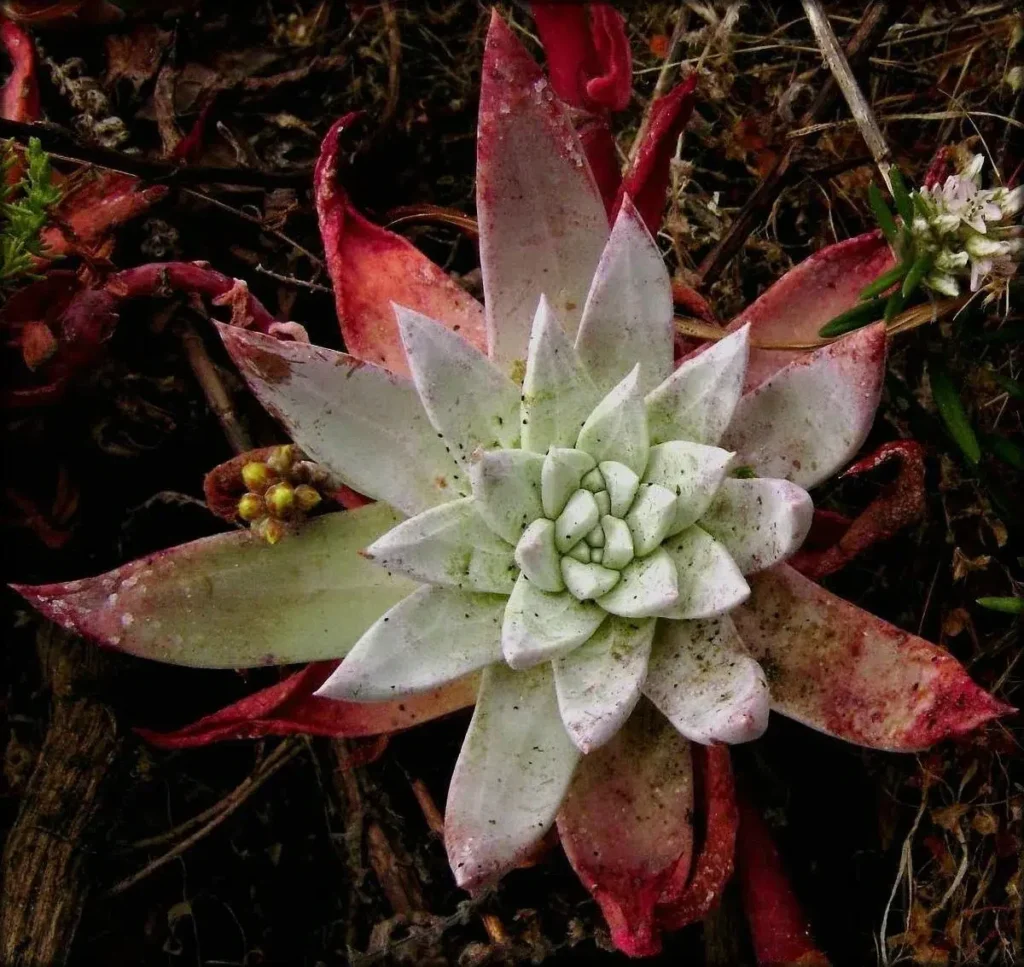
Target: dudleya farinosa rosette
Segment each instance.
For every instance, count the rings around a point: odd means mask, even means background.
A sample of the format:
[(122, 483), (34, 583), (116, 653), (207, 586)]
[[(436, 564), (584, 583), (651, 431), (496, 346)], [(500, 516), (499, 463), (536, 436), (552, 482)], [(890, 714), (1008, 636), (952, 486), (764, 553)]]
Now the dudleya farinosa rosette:
[[(633, 732), (630, 710), (645, 695), (684, 738), (705, 744), (753, 739), (766, 727), (770, 692), (756, 654), (771, 662), (775, 708), (820, 730), (876, 748), (915, 749), (974, 727), (1006, 709), (972, 683), (952, 657), (834, 597), (780, 562), (798, 548), (809, 526), (811, 503), (805, 492), (849, 462), (869, 431), (880, 392), (886, 335), (875, 325), (788, 362), (748, 364), (748, 329), (742, 326), (674, 369), (672, 290), (658, 248), (627, 198), (609, 231), (605, 208), (567, 117), (529, 56), (496, 15), (484, 57), (477, 176), (484, 309), (418, 255), (416, 278), (400, 280), (421, 309), (438, 306), (439, 323), (396, 305), (403, 351), (388, 339), (379, 315), (351, 300), (350, 355), (222, 325), (224, 343), (252, 390), (311, 459), (377, 504), (306, 521), (273, 548), (236, 532), (173, 548), (90, 579), (19, 590), (51, 619), (117, 648), (163, 661), (224, 668), (345, 658), (319, 694), (366, 703), (424, 692), (482, 670), (476, 708), (451, 782), (445, 818), (446, 847), (459, 884), (477, 888), (519, 863), (554, 821), (574, 777)], [(616, 800), (593, 775), (559, 826), (574, 864), (624, 932), (651, 937), (654, 911), (674, 904), (686, 882), (691, 846), (689, 749), (681, 738), (642, 767), (631, 757), (607, 773), (633, 790)], [(356, 217), (331, 205), (332, 184), (320, 164), (316, 184), (326, 238), (337, 238)], [(816, 298), (836, 286), (824, 258), (813, 265)], [(395, 279), (370, 272), (373, 293), (394, 291)], [(354, 252), (376, 268), (380, 250), (369, 244)], [(631, 922), (621, 912), (637, 892), (645, 898)], [(665, 816), (632, 807), (662, 804), (672, 794)], [(429, 709), (435, 716), (465, 703), (460, 699)], [(674, 786), (661, 765), (678, 768)]]
[[(343, 426), (296, 441), (351, 484), (412, 515), (361, 552), (380, 567), (423, 584), (374, 622), (318, 694), (369, 703), (424, 692), (484, 668), (475, 713), (448, 792), (446, 844), (459, 884), (477, 886), (512, 867), (554, 821), (580, 755), (610, 740), (644, 693), (686, 738), (701, 742), (740, 742), (759, 737), (768, 723), (769, 695), (763, 671), (745, 650), (727, 613), (750, 594), (743, 573), (770, 567), (798, 549), (810, 525), (812, 502), (801, 486), (784, 479), (733, 476), (741, 466), (783, 466), (786, 458), (762, 447), (750, 402), (740, 403), (749, 348), (745, 327), (674, 370), (672, 287), (659, 250), (627, 198), (608, 238), (573, 334), (547, 295), (535, 307), (521, 387), (492, 360), (443, 325), (397, 305), (395, 309), (413, 379), (398, 392), (394, 378), (368, 365), (353, 371)], [(298, 425), (297, 411), (309, 406), (307, 377), (298, 372), (251, 381), (263, 403)], [(223, 336), (246, 375), (260, 373), (263, 337), (226, 327)], [(380, 426), (381, 406), (389, 408), (395, 435), (377, 437), (360, 429)], [(330, 369), (347, 364), (318, 349)]]

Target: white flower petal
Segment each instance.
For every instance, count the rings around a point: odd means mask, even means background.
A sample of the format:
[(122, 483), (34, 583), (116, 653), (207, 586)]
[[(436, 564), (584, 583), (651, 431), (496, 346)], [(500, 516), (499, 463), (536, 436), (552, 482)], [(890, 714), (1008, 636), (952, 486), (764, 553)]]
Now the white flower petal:
[[(571, 495), (580, 488), (584, 476), (594, 469), (596, 465), (592, 457), (580, 450), (561, 448), (552, 448), (545, 457), (542, 469), (542, 481), (541, 496), (545, 516), (553, 520), (561, 513)], [(605, 486), (602, 479), (601, 486)]]
[(750, 590), (739, 569), (726, 549), (698, 526), (691, 527), (667, 541), (663, 546), (677, 570), (679, 591), (677, 602), (672, 606), (657, 613), (663, 617), (677, 619), (692, 619), (709, 618), (727, 612), (748, 598)]
[(593, 456), (599, 463), (609, 461), (624, 464), (640, 477), (644, 473), (648, 454), (648, 439), (647, 416), (643, 398), (639, 388), (639, 364), (593, 409), (580, 431), (576, 446)]
[(546, 298), (542, 296), (538, 306), (531, 335), (521, 403), (521, 433), (523, 449), (545, 454), (550, 447), (572, 447), (584, 421), (601, 396), (580, 360), (572, 343)]
[(749, 324), (722, 339), (712, 347), (682, 363), (662, 384), (649, 393), (646, 399), (651, 441), (654, 445), (679, 439), (716, 446), (730, 422), (742, 391), (749, 353)]
[(481, 353), (453, 331), (428, 317), (401, 306), (394, 306), (399, 327), (417, 390), (432, 425), (443, 436), (456, 460), (465, 466), (476, 448), (495, 449), (517, 445), (519, 438), (519, 388)]
[(769, 690), (762, 668), (746, 651), (730, 618), (723, 617), (704, 621), (659, 621), (643, 692), (666, 716), (684, 737), (702, 744), (747, 742), (759, 737), (767, 728), (770, 706)]
[(658, 484), (676, 495), (674, 520), (668, 533), (679, 533), (700, 519), (707, 509), (725, 478), (735, 455), (720, 448), (682, 441), (673, 441), (651, 447), (644, 479), (647, 483)]
[(886, 338), (883, 322), (861, 329), (804, 356), (784, 367), (740, 400), (721, 446), (737, 451), (737, 464), (751, 466), (759, 476), (789, 479), (807, 489), (828, 478), (849, 461), (861, 446), (873, 423), (883, 381)]
[(495, 12), (486, 41), (480, 95), (480, 112), (477, 142), (477, 209), (486, 319), (491, 358), (506, 372), (518, 361), (525, 360), (533, 315), (541, 294), (545, 292), (566, 323), (570, 336), (575, 335), (589, 287), (608, 234), (607, 218), (601, 197), (566, 109), (551, 89), (546, 76)]
[(479, 515), (474, 498), (463, 498), (429, 510), (401, 523), (378, 539), (364, 552), (364, 556), (389, 571), (403, 573), (429, 584), (451, 586), (473, 591), (506, 594), (511, 592), (516, 577), (512, 547), (492, 532)]
[(547, 518), (538, 518), (526, 528), (515, 550), (515, 561), (532, 584), (541, 590), (552, 593), (556, 593), (565, 590), (560, 568), (560, 557), (555, 544), (555, 524)]
[(629, 618), (645, 617), (665, 613), (675, 604), (679, 596), (678, 576), (675, 564), (662, 547), (643, 558), (635, 559), (621, 571), (621, 579), (614, 589), (598, 601), (600, 606), (610, 613)]
[(638, 494), (624, 520), (632, 536), (634, 554), (638, 557), (643, 557), (658, 547), (670, 532), (676, 515), (676, 497), (674, 492), (656, 484), (646, 484), (640, 487)]
[(565, 657), (554, 662), (555, 683), (563, 723), (573, 741), (582, 752), (590, 753), (611, 739), (628, 718), (640, 697), (657, 619), (629, 620), (611, 616), (589, 641)]
[(600, 512), (594, 493), (580, 488), (571, 496), (555, 523), (555, 546), (560, 553), (566, 553), (589, 533), (600, 521)]
[(576, 348), (584, 364), (602, 392), (608, 392), (624, 377), (635, 362), (641, 364), (641, 391), (648, 392), (672, 372), (674, 333), (671, 282), (661, 254), (630, 198), (625, 196), (595, 274), (586, 303), (576, 340)]
[(506, 599), (501, 595), (481, 594), (444, 588), (422, 587), (383, 615), (362, 637), (342, 663), (316, 693), (320, 697), (365, 702), (383, 701), (432, 689), (501, 660), (501, 622)]
[(579, 601), (567, 592), (556, 594), (546, 593), (533, 586), (526, 577), (521, 575), (507, 603), (502, 630), (502, 648), (505, 660), (511, 668), (522, 669), (559, 657), (588, 640), (605, 618), (605, 612), (595, 604)]
[(384, 501), (410, 516), (438, 504), (466, 495), (459, 468), (436, 435), (411, 381), (348, 355), (298, 342), (288, 342), (233, 326), (217, 326), (226, 347), (257, 399), (284, 424), (294, 442), (312, 459), (324, 465), (343, 482), (362, 494)]
[(543, 665), (526, 672), (514, 672), (497, 663), (485, 670), (476, 708), (452, 776), (446, 805), (444, 838), (451, 867), (460, 888), (477, 889), (515, 867), (552, 825), (580, 756), (562, 725), (550, 665)]
[(470, 468), (470, 476), (478, 513), (492, 530), (510, 544), (515, 545), (528, 525), (543, 514), (540, 492), (543, 459), (539, 455), (521, 450), (498, 450), (494, 451), (477, 451), (473, 456)]
[(598, 563), (583, 563), (568, 556), (561, 559), (561, 574), (567, 590), (578, 600), (583, 601), (596, 599), (608, 593), (618, 582), (620, 578), (619, 572), (605, 567)]
[(700, 520), (700, 526), (726, 549), (742, 573), (747, 574), (766, 569), (789, 557), (800, 548), (810, 528), (813, 515), (813, 504), (809, 495), (801, 488), (787, 481), (764, 478), (759, 479), (726, 479), (711, 505)]

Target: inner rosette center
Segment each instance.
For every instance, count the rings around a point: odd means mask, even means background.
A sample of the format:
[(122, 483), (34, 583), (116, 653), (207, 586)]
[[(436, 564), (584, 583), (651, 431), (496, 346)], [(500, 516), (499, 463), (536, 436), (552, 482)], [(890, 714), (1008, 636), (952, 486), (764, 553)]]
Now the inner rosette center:
[(599, 463), (582, 449), (552, 448), (544, 459), (541, 478), (541, 498), (544, 514), (528, 525), (516, 547), (515, 560), (527, 579), (541, 590), (554, 593), (566, 590), (580, 601), (599, 599), (616, 587), (623, 567), (656, 549), (669, 532), (674, 519), (675, 494), (658, 484), (642, 484), (635, 471), (620, 462), (606, 461)]

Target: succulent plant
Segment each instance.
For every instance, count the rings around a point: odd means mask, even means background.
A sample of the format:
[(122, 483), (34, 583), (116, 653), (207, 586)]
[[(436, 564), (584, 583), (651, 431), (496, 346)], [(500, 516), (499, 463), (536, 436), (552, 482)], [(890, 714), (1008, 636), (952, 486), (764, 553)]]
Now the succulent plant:
[[(570, 860), (606, 911), (616, 942), (633, 954), (657, 948), (657, 926), (676, 927), (708, 907), (731, 863), (731, 838), (716, 835), (711, 815), (732, 795), (722, 743), (751, 740), (765, 729), (770, 708), (842, 738), (877, 748), (913, 751), (1005, 712), (948, 654), (835, 597), (782, 562), (804, 541), (813, 511), (808, 491), (852, 459), (872, 426), (884, 372), (885, 327), (875, 324), (808, 354), (751, 351), (748, 326), (767, 312), (756, 305), (721, 340), (675, 364), (672, 287), (655, 241), (627, 195), (618, 200), (613, 226), (567, 113), (507, 25), (495, 15), (485, 51), (478, 149), (478, 212), (484, 307), (403, 242), (360, 219), (333, 181), (336, 130), (329, 134), (317, 173), (317, 199), (349, 355), (227, 324), (220, 337), (251, 388), (307, 457), (374, 504), (304, 520), (272, 545), (242, 531), (179, 546), (92, 579), (19, 589), (46, 616), (114, 648), (168, 662), (215, 668), (345, 659), (318, 689), (319, 701), (352, 711), (353, 733), (401, 727), (477, 702), (449, 792), (444, 837), (457, 882), (472, 889), (492, 882), (522, 861), (556, 820)], [(792, 275), (784, 302), (823, 301), (826, 314), (842, 285), (855, 294), (864, 280), (829, 282), (829, 255)], [(707, 833), (694, 865), (692, 743), (701, 745)], [(842, 252), (857, 252), (871, 274), (886, 255), (874, 240), (852, 240)], [(324, 679), (313, 666), (298, 677)]]

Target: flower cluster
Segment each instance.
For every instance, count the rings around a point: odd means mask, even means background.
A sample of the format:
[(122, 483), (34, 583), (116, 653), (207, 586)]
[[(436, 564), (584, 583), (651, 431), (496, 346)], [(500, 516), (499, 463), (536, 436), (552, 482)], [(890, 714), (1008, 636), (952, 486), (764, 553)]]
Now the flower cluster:
[(931, 271), (923, 281), (926, 286), (944, 295), (955, 297), (960, 293), (960, 280), (969, 278), (971, 292), (988, 286), (1001, 287), (1015, 272), (1024, 248), (1024, 242), (1015, 218), (1024, 203), (1024, 185), (1011, 190), (1004, 187), (982, 189), (980, 180), (985, 157), (977, 153), (964, 169), (947, 177), (944, 182), (912, 193), (915, 212), (910, 228), (917, 253), (932, 253), (934, 259)]

